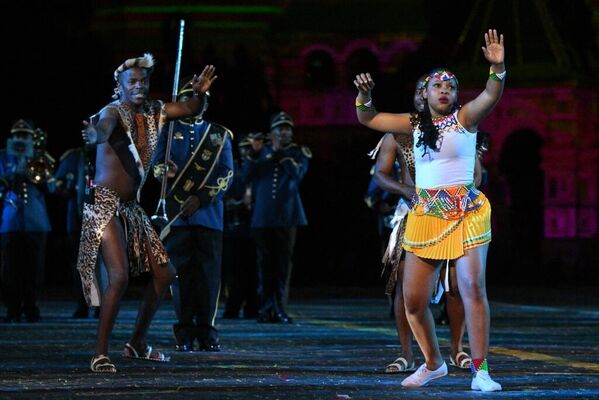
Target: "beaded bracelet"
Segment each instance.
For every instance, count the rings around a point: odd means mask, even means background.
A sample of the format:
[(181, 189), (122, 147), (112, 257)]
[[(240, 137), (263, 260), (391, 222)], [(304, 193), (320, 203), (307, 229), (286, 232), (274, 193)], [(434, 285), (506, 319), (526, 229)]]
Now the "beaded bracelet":
[(372, 99), (371, 99), (367, 102), (365, 104), (361, 104), (356, 97), (355, 105), (358, 110), (363, 111), (367, 111), (371, 109), (372, 105)]
[(504, 70), (503, 72), (499, 73), (495, 73), (492, 68), (492, 66), (491, 65), (489, 72), (489, 77), (493, 80), (501, 82), (502, 81), (505, 79), (506, 73), (508, 71)]

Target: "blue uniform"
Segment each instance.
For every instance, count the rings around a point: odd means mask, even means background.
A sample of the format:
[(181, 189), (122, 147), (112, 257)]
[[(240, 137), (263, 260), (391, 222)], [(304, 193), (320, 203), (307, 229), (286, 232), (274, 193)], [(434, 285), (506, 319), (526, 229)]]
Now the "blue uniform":
[[(257, 276), (255, 247), (251, 235), (250, 225), (252, 213), (251, 209), (244, 201), (247, 187), (240, 174), (237, 173), (225, 197), (225, 224), (223, 248), (223, 278), (227, 296), (222, 318), (238, 318), (243, 305), (243, 318), (256, 318), (258, 313)], [(241, 169), (240, 162), (236, 160), (236, 169)]]
[(0, 244), (2, 252), (2, 280), (4, 299), (7, 309), (6, 321), (19, 321), (23, 312), (29, 322), (36, 322), (39, 318), (39, 309), (37, 305), (37, 293), (42, 281), (47, 235), (51, 228), (46, 208), (43, 189), (54, 189), (54, 184), (32, 184), (23, 173), (16, 174), (19, 161), (16, 156), (8, 154), (5, 150), (0, 150), (0, 177), (4, 192), (2, 218), (0, 229)]
[[(66, 196), (67, 202), (66, 229), (71, 251), (71, 265), (74, 280), (73, 285), (74, 291), (77, 301), (77, 308), (73, 315), (76, 318), (87, 318), (88, 314), (88, 308), (83, 291), (80, 275), (76, 269), (82, 223), (85, 189), (94, 175), (93, 171), (94, 167), (91, 162), (90, 158), (93, 158), (94, 146), (93, 150), (82, 147), (68, 150), (61, 156), (58, 168), (54, 176), (57, 182), (61, 182), (60, 191)], [(100, 271), (105, 272), (104, 267)]]
[(4, 205), (2, 215), (2, 222), (0, 226), (0, 233), (19, 232), (49, 232), (51, 228), (46, 206), (44, 195), (40, 185), (33, 184), (25, 177), (21, 175), (15, 175), (18, 164), (17, 156), (7, 154), (5, 150), (0, 150), (0, 178), (8, 184), (4, 194)]
[(255, 201), (251, 224), (251, 228), (282, 227), (293, 227), (307, 225), (307, 221), (299, 192), (299, 185), (308, 170), (309, 159), (312, 155), (306, 147), (300, 147), (295, 144), (291, 144), (275, 153), (270, 145), (265, 145), (260, 152), (249, 157), (245, 161), (242, 168), (243, 181), (251, 183), (253, 197)]
[(60, 160), (59, 166), (55, 174), (56, 181), (63, 181), (63, 189), (66, 193), (67, 197), (67, 216), (66, 231), (70, 234), (78, 234), (81, 229), (81, 224), (85, 187), (87, 183), (86, 176), (94, 178), (88, 163), (88, 159), (83, 148), (71, 149), (64, 153)]
[[(368, 185), (367, 191), (364, 197), (364, 200), (369, 208), (373, 209), (379, 214), (379, 206), (381, 202), (387, 203), (390, 208), (394, 209), (398, 201), (400, 196), (385, 191), (379, 187), (375, 181), (374, 174), (374, 165), (371, 171), (371, 178)], [(393, 176), (397, 181), (400, 177), (400, 164), (396, 161), (393, 166)]]
[[(181, 351), (194, 350), (193, 342), (197, 339), (200, 350), (219, 351), (220, 346), (214, 322), (217, 311), (221, 280), (221, 266), (224, 207), (223, 196), (225, 191), (220, 191), (210, 204), (201, 204), (199, 209), (188, 217), (182, 216), (173, 223), (170, 234), (165, 238), (165, 246), (177, 273), (177, 278), (172, 286), (173, 301), (178, 321), (173, 327), (176, 339), (176, 348)], [(178, 167), (180, 174), (207, 131), (211, 122), (200, 120), (191, 124), (175, 120), (170, 158)], [(227, 133), (222, 151), (205, 186), (218, 187), (217, 178), (228, 176), (234, 169), (231, 140)], [(162, 163), (165, 158), (167, 136), (163, 134), (159, 139), (153, 163)]]
[(258, 292), (260, 303), (258, 314), (258, 322), (291, 322), (285, 309), (292, 263), (297, 227), (308, 224), (306, 218), (299, 192), (299, 185), (307, 171), (311, 152), (305, 147), (300, 147), (293, 143), (275, 152), (271, 145), (266, 145), (257, 153), (251, 153), (244, 162), (242, 169), (243, 180), (251, 184), (254, 206), (251, 224), (256, 245), (256, 260), (258, 271)]
[[(180, 172), (186, 164), (195, 149), (202, 139), (209, 124), (209, 122), (202, 120), (200, 123), (190, 124), (180, 121), (174, 121), (173, 139), (170, 158), (178, 167)], [(210, 205), (202, 205), (191, 217), (182, 217), (173, 223), (173, 227), (186, 226), (202, 226), (223, 232), (223, 209), (224, 211), (223, 198), (224, 192), (220, 192)], [(225, 176), (234, 169), (232, 153), (231, 138), (227, 135), (223, 150), (207, 183), (210, 186), (215, 186), (218, 177)], [(163, 134), (159, 140), (154, 158), (154, 163), (161, 163), (165, 158), (167, 136)]]

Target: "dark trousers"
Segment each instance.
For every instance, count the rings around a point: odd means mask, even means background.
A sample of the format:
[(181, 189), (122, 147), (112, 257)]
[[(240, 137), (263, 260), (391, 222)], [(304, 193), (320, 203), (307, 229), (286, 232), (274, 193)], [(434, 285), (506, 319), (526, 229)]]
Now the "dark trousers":
[(195, 326), (207, 328), (213, 327), (217, 310), (221, 279), (222, 232), (199, 226), (191, 227), (174, 227), (165, 240), (165, 246), (172, 262), (177, 272), (177, 279), (172, 283), (173, 300), (178, 320), (180, 326), (190, 327)]
[(259, 313), (265, 315), (272, 313), (286, 313), (286, 303), (296, 235), (296, 227), (274, 227), (270, 228), (262, 228), (253, 230), (256, 246), (256, 256), (258, 272), (258, 293), (260, 302)]
[(258, 312), (257, 279), (255, 248), (253, 241), (249, 236), (249, 231), (246, 236), (233, 236), (224, 238), (223, 253), (223, 263), (224, 277), (227, 297), (224, 314), (231, 316), (238, 316), (243, 305), (245, 318), (255, 318)]
[(1, 234), (2, 262), (2, 278), (4, 302), (8, 310), (8, 317), (20, 317), (22, 311), (29, 318), (39, 318), (39, 310), (37, 306), (37, 294), (42, 284), (46, 245), (46, 232), (12, 232)]

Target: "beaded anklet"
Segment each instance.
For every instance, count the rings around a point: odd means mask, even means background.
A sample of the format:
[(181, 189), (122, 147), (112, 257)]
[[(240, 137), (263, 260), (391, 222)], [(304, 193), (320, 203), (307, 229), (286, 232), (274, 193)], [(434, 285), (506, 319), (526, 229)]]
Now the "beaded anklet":
[(473, 359), (470, 365), (473, 376), (476, 376), (477, 372), (481, 370), (483, 370), (489, 372), (487, 360), (486, 358), (475, 358), (477, 359)]

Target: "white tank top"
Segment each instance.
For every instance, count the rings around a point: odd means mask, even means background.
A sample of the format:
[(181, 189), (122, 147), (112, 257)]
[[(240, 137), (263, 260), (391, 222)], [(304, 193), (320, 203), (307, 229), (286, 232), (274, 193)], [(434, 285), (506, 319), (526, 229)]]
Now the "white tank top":
[(433, 122), (439, 131), (439, 139), (437, 143), (438, 150), (427, 149), (427, 153), (423, 155), (424, 147), (415, 147), (421, 133), (418, 127), (414, 128), (413, 134), (414, 138), (414, 152), (416, 172), (416, 187), (428, 189), (469, 184), (473, 182), (476, 151), (476, 133), (468, 132), (457, 120), (458, 109), (455, 112), (440, 120)]

